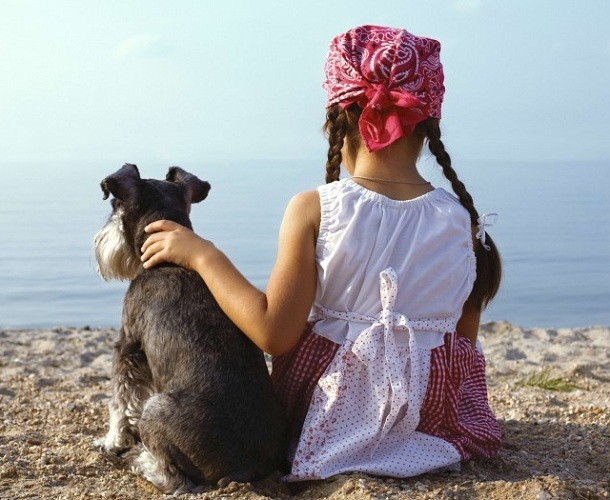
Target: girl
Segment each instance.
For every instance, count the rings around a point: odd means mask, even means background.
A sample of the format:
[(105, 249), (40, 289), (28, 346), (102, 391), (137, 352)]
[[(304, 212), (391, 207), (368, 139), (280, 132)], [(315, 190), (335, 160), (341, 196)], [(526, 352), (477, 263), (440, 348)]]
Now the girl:
[[(286, 479), (294, 481), (325, 478), (342, 472), (357, 471), (387, 476), (406, 477), (450, 466), (473, 456), (493, 457), (500, 445), (500, 431), (487, 402), (484, 359), (476, 344), (480, 312), (497, 293), (501, 272), (498, 251), (485, 232), (486, 216), (479, 217), (469, 193), (459, 180), (440, 139), (439, 118), (444, 89), (439, 43), (400, 29), (363, 25), (333, 39), (326, 64), (327, 120), (324, 127), (329, 139), (326, 185), (297, 195), (290, 201), (281, 226), (277, 259), (265, 294), (252, 286), (214, 245), (175, 223), (159, 220), (146, 228), (150, 235), (142, 249), (145, 268), (167, 261), (198, 271), (230, 319), (263, 350), (273, 355), (273, 380), (290, 422), (293, 445), (289, 454), (291, 469)], [(420, 174), (415, 166), (425, 140), (458, 198), (439, 188), (434, 189)], [(352, 177), (339, 180), (341, 163)]]

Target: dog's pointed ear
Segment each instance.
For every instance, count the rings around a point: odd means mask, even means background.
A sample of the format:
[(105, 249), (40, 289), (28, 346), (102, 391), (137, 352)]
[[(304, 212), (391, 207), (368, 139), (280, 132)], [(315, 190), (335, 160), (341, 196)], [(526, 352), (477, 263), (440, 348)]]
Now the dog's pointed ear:
[(186, 196), (189, 203), (197, 203), (203, 201), (207, 196), (211, 186), (208, 182), (201, 180), (194, 175), (187, 172), (179, 167), (174, 166), (169, 168), (166, 178), (167, 181), (177, 184), (183, 187)]
[(133, 164), (126, 164), (116, 172), (105, 178), (100, 185), (104, 194), (103, 199), (106, 200), (111, 193), (116, 198), (122, 201), (126, 201), (135, 196), (139, 187), (141, 180), (138, 168)]

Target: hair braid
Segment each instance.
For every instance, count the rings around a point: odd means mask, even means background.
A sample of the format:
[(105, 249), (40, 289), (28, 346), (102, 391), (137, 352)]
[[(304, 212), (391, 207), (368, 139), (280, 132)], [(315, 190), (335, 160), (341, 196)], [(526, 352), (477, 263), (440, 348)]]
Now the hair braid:
[(472, 224), (476, 225), (479, 215), (474, 205), (474, 200), (466, 188), (463, 182), (459, 180), (457, 173), (453, 168), (451, 164), (451, 159), (445, 148), (441, 138), (440, 128), (437, 120), (427, 120), (427, 129), (428, 145), (431, 152), (436, 158), (438, 164), (442, 167), (444, 175), (451, 184), (453, 190), (458, 197), (461, 203), (470, 215)]
[(342, 161), (342, 149), (344, 144), (344, 140), (348, 131), (348, 122), (345, 111), (341, 109), (339, 105), (333, 105), (327, 111), (326, 122), (323, 128), (328, 137), (329, 145), (326, 167), (326, 182), (329, 183), (340, 179), (340, 168)]
[[(477, 264), (477, 276), (468, 301), (473, 305), (480, 309), (486, 306), (498, 292), (502, 273), (501, 260), (497, 249), (491, 237), (487, 234), (486, 241), (491, 250), (485, 250), (480, 242), (475, 242), (475, 253)], [(462, 181), (460, 181), (456, 172), (451, 165), (451, 159), (441, 140), (441, 133), (439, 123), (437, 119), (430, 118), (425, 121), (425, 127), (428, 144), (430, 150), (443, 170), (443, 174), (449, 181), (460, 202), (468, 212), (473, 226), (478, 224), (479, 215), (474, 205), (473, 199)]]

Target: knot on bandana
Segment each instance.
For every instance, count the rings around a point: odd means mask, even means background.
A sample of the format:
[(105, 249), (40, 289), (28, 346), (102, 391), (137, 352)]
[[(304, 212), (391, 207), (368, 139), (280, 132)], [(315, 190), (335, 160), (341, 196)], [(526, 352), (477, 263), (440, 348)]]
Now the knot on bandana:
[(337, 103), (344, 109), (356, 102), (363, 110), (359, 123), (359, 129), (369, 152), (376, 151), (413, 132), (415, 125), (429, 117), (440, 118), (444, 91), (442, 66), (440, 62), (440, 43), (433, 39), (418, 37), (404, 30), (375, 26), (360, 26), (336, 37), (332, 40), (325, 68), (326, 77), (323, 86), (327, 93), (327, 108)]
[(376, 151), (385, 147), (397, 140), (404, 135), (410, 135), (416, 124), (425, 119), (424, 103), (419, 99), (409, 92), (402, 89), (390, 90), (383, 84), (371, 84), (364, 93), (358, 102), (363, 111), (359, 120), (359, 131), (366, 146), (369, 151)]
[(372, 84), (370, 88), (365, 91), (365, 95), (369, 102), (370, 107), (378, 111), (382, 111), (386, 110), (390, 107), (392, 103), (390, 91), (382, 84)]

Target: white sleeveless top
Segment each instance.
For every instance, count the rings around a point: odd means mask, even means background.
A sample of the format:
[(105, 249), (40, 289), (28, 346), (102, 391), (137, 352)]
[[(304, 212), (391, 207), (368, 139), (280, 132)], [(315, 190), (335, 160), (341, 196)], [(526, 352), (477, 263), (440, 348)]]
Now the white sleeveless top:
[(393, 322), (404, 322), (409, 331), (430, 334), (416, 336), (429, 348), (441, 345), (444, 333), (454, 331), (464, 303), (470, 294), (476, 275), (476, 260), (473, 249), (470, 216), (458, 199), (440, 187), (412, 200), (395, 200), (365, 188), (349, 178), (318, 187), (321, 204), (321, 222), (316, 248), (317, 274), (317, 292), (309, 320), (318, 320), (312, 331), (342, 345), (347, 338), (355, 342), (361, 332), (383, 316), (393, 315)]

